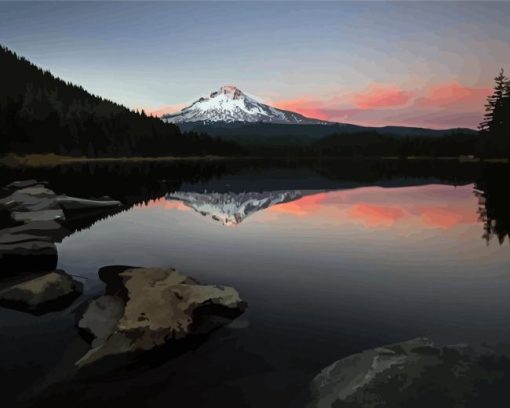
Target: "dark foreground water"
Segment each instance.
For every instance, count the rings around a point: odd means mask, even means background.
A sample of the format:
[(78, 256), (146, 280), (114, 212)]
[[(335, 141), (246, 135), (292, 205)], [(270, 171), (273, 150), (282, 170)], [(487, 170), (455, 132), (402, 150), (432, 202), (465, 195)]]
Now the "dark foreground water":
[[(508, 166), (493, 165), (429, 163), (392, 163), (357, 162), (307, 165), (218, 164), (73, 166), (53, 169), (5, 171), (2, 179), (44, 178), (59, 192), (84, 196), (108, 195), (122, 200), (129, 208), (77, 231), (58, 244), (59, 268), (81, 278), (87, 293), (67, 310), (38, 317), (0, 308), (1, 377), (6, 394), (34, 403), (113, 404), (135, 404), (139, 406), (236, 407), (281, 407), (306, 405), (308, 383), (321, 368), (338, 359), (367, 348), (427, 335), (438, 343), (510, 344), (510, 275)], [(68, 368), (87, 348), (74, 329), (74, 310), (85, 299), (102, 294), (103, 287), (96, 274), (99, 267), (111, 264), (172, 267), (203, 282), (233, 286), (249, 304), (247, 312), (227, 327), (214, 332), (204, 343), (174, 359), (159, 355), (137, 367), (81, 380), (65, 381)]]

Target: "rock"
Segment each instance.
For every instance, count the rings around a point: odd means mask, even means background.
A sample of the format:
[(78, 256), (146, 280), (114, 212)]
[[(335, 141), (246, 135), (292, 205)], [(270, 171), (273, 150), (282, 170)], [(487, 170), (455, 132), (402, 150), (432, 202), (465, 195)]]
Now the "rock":
[(57, 251), (55, 244), (42, 239), (24, 241), (23, 237), (17, 241), (14, 239), (10, 242), (0, 244), (0, 271), (4, 274), (10, 274), (19, 272), (40, 271), (48, 271), (56, 268), (58, 258)]
[[(56, 246), (48, 241), (58, 241), (69, 234), (69, 229), (76, 229), (83, 225), (84, 221), (75, 216), (64, 225), (62, 223), (66, 221), (65, 211), (71, 211), (75, 212), (92, 209), (97, 210), (98, 212), (121, 206), (120, 202), (113, 200), (89, 200), (65, 196), (57, 196), (54, 192), (35, 180), (26, 180), (12, 183), (0, 191), (8, 193), (7, 197), (0, 198), (0, 220), (7, 228), (0, 230), (0, 269), (2, 273), (40, 271), (49, 271), (55, 269), (57, 261)], [(93, 214), (89, 211), (86, 215), (87, 219), (93, 218), (92, 214), (97, 220), (97, 214)]]
[(93, 348), (82, 358), (78, 361), (77, 366), (84, 366), (108, 356), (127, 354), (151, 350), (194, 335), (204, 334), (227, 323), (242, 313), (247, 305), (240, 299), (236, 290), (232, 288), (200, 284), (196, 281), (171, 269), (124, 267), (116, 266), (101, 268), (99, 275), (106, 284), (105, 296), (91, 302), (78, 324), (81, 330), (90, 334), (95, 339), (92, 343)]
[(37, 185), (35, 186), (29, 187), (16, 190), (10, 195), (0, 200), (0, 205), (8, 208), (12, 211), (37, 211), (55, 209), (60, 209), (56, 199), (57, 197), (54, 192), (41, 185)]
[[(90, 200), (63, 195), (57, 196), (54, 192), (32, 180), (25, 182), (18, 182), (20, 186), (28, 185), (26, 187), (15, 190), (8, 196), (0, 199), (0, 205), (10, 210), (12, 219), (19, 222), (50, 221), (54, 220), (65, 221), (65, 216), (64, 211), (81, 211), (95, 209), (106, 209), (118, 207), (122, 205), (119, 201), (111, 200)], [(13, 186), (13, 182), (8, 186)]]
[(57, 202), (61, 208), (65, 210), (70, 211), (94, 209), (102, 209), (113, 208), (118, 207), (122, 205), (119, 201), (111, 200), (93, 200), (70, 197), (63, 195), (57, 197)]
[(0, 291), (0, 306), (38, 315), (53, 311), (62, 310), (69, 306), (82, 292), (82, 284), (72, 279), (73, 278), (61, 270), (56, 270), (35, 278), (14, 285)]
[(6, 229), (0, 230), (0, 234), (7, 235), (7, 234), (14, 235), (22, 235), (26, 234), (38, 237), (38, 239), (46, 240), (47, 239), (54, 241), (58, 240), (69, 234), (69, 231), (60, 223), (54, 220), (50, 220), (48, 221), (33, 221), (20, 225)]
[(91, 338), (92, 347), (97, 347), (105, 343), (108, 338), (113, 332), (124, 311), (124, 301), (118, 297), (106, 295), (97, 299), (90, 301), (85, 312), (78, 324), (78, 327), (83, 330), (86, 336)]
[(14, 221), (27, 223), (32, 222), (65, 221), (65, 217), (64, 212), (60, 209), (49, 209), (51, 210), (29, 211), (25, 211), (21, 212), (17, 211), (12, 212), (11, 215)]
[(51, 241), (48, 237), (41, 236), (41, 237), (34, 235), (21, 233), (15, 234), (10, 234), (8, 229), (0, 230), (0, 245), (5, 245), (12, 244), (23, 243), (31, 241)]
[(420, 338), (405, 342), (368, 350), (342, 359), (325, 368), (312, 380), (311, 387), (312, 401), (307, 407), (312, 408), (372, 408), (385, 406), (394, 408), (405, 407), (464, 407), (469, 402), (475, 404), (469, 406), (494, 406), (490, 402), (498, 392), (505, 394), (509, 384), (504, 372), (510, 368), (510, 360), (476, 355), (465, 347), (436, 347), (428, 339)]
[(31, 179), (29, 180), (16, 181), (9, 184), (4, 189), (12, 191), (25, 188), (30, 187), (41, 185), (45, 185), (48, 183), (43, 181), (43, 182)]

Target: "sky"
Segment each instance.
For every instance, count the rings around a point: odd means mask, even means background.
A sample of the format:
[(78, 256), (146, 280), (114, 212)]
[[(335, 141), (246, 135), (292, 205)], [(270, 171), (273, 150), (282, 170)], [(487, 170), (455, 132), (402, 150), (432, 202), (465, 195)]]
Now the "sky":
[(366, 125), (402, 125), (435, 128), (476, 127), (483, 114), (483, 104), (493, 85), (493, 79), (501, 68), (510, 69), (510, 2), (324, 2), (147, 2), (0, 2), (0, 43), (63, 79), (80, 85), (89, 91), (135, 109), (143, 109), (154, 114), (175, 111), (227, 84), (231, 84), (269, 104), (321, 119)]

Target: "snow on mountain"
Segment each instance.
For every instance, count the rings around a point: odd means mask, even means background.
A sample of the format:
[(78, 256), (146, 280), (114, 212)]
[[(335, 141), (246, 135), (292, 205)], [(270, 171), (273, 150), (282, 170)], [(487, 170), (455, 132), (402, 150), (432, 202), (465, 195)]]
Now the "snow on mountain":
[(204, 216), (208, 216), (226, 226), (232, 226), (240, 223), (251, 214), (270, 207), (274, 205), (293, 201), (308, 195), (317, 193), (317, 191), (310, 192), (295, 190), (293, 191), (279, 191), (261, 192), (221, 193), (176, 192), (166, 195), (166, 200), (177, 200)]
[(244, 93), (236, 87), (230, 85), (221, 87), (218, 91), (212, 92), (209, 96), (200, 98), (189, 106), (176, 113), (163, 115), (162, 119), (167, 122), (176, 123), (200, 122), (204, 123), (225, 122), (258, 122), (288, 124), (318, 124), (327, 122), (316, 119), (309, 118), (297, 113), (278, 109), (262, 103)]

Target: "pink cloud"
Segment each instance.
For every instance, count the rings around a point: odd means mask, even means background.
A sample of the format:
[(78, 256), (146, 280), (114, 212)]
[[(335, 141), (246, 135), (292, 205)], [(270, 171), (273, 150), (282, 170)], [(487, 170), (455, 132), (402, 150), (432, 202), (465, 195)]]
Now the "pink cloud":
[(313, 98), (309, 96), (298, 97), (290, 100), (277, 101), (274, 105), (281, 108), (298, 112), (310, 117), (337, 122), (344, 122), (370, 126), (396, 125), (435, 128), (463, 127), (476, 128), (483, 115), (484, 105), (487, 97), (492, 91), (488, 88), (467, 86), (455, 81), (450, 81), (439, 84), (435, 84), (416, 89), (405, 89), (394, 85), (372, 84), (363, 90), (336, 95), (327, 99)]
[(296, 216), (304, 216), (312, 213), (321, 209), (321, 204), (327, 197), (327, 193), (318, 193), (312, 195), (306, 196), (298, 200), (286, 203), (279, 204), (271, 207), (266, 211), (270, 212), (290, 214)]
[(401, 107), (407, 105), (412, 101), (414, 96), (413, 92), (404, 90), (394, 85), (373, 84), (368, 87), (367, 90), (355, 93), (351, 97), (351, 101), (357, 108), (362, 109), (386, 108)]
[(466, 109), (471, 109), (476, 107), (481, 110), (486, 100), (487, 96), (491, 93), (491, 89), (487, 88), (474, 88), (465, 86), (455, 81), (452, 81), (427, 88), (424, 96), (416, 101), (416, 106), (429, 107), (442, 107), (455, 105), (459, 108)]
[(188, 106), (188, 104), (182, 103), (180, 104), (176, 104), (164, 105), (157, 107), (152, 107), (134, 108), (139, 110), (143, 109), (146, 113), (147, 115), (151, 115), (159, 117), (165, 114), (177, 112), (184, 108), (184, 107)]
[(302, 96), (294, 99), (289, 99), (285, 100), (275, 101), (272, 105), (280, 109), (293, 111), (301, 114), (308, 117), (320, 119), (324, 120), (328, 120), (327, 114), (322, 111), (321, 106), (322, 102), (318, 101), (306, 96)]
[(387, 227), (393, 225), (398, 219), (403, 218), (405, 214), (403, 210), (399, 208), (376, 205), (365, 203), (360, 203), (353, 206), (348, 212), (348, 216), (353, 219), (357, 219), (363, 222), (368, 227), (385, 226)]

